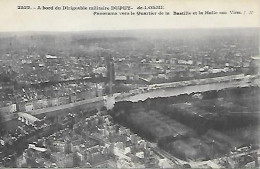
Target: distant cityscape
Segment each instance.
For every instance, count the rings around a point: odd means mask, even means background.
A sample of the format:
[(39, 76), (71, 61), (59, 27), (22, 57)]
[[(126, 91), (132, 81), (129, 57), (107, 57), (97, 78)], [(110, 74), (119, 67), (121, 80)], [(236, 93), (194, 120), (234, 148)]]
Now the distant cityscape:
[(73, 167), (94, 168), (191, 168), (259, 167), (259, 110), (260, 58), (259, 29), (217, 29), (215, 30), (182, 30), (118, 31), (63, 33), (26, 32), (22, 33), (0, 33), (0, 160), (0, 167), (35, 168), (69, 168)]

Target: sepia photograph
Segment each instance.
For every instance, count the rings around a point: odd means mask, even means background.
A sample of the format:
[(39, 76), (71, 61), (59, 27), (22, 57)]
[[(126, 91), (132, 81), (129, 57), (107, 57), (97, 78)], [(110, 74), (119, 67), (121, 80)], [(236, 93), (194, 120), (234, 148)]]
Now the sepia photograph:
[(138, 1), (126, 2), (122, 0), (111, 1), (75, 0), (21, 0), (2, 0), (0, 4), (0, 168), (172, 168), (176, 169), (191, 168), (259, 168), (260, 156), (260, 17), (259, 9), (260, 4), (259, 0), (200, 0), (194, 1), (188, 0)]

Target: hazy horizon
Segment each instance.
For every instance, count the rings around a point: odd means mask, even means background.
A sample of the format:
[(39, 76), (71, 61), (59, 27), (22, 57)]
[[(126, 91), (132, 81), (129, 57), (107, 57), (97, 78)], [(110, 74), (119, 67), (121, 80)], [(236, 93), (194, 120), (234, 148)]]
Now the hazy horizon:
[(159, 34), (163, 35), (164, 34), (171, 35), (178, 34), (176, 35), (185, 34), (192, 34), (196, 35), (198, 31), (202, 37), (203, 34), (208, 34), (217, 35), (218, 33), (231, 34), (235, 34), (238, 32), (243, 32), (243, 34), (250, 34), (255, 33), (259, 35), (260, 31), (260, 27), (242, 28), (231, 27), (229, 28), (184, 28), (162, 29), (139, 29), (123, 30), (125, 29), (119, 30), (95, 30), (73, 31), (6, 31), (0, 32), (0, 36), (2, 37), (6, 35), (7, 36), (12, 36), (16, 35), (16, 36), (37, 35), (60, 35), (58, 34), (75, 35), (81, 34), (88, 35), (96, 35), (101, 37), (104, 36), (108, 37), (111, 36), (133, 36), (137, 35), (144, 36), (156, 36)]

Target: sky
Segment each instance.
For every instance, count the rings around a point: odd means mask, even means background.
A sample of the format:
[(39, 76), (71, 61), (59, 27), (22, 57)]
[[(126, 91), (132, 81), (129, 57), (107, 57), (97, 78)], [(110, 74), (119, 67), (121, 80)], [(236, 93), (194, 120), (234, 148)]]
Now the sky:
[[(43, 0), (0, 0), (0, 32), (25, 31), (77, 31), (100, 30), (121, 30), (144, 29), (163, 29), (186, 28), (204, 28), (255, 27), (259, 27), (260, 23), (260, 15), (259, 11), (260, 5), (259, 0), (159, 0), (133, 0), (131, 1), (121, 0)], [(22, 5), (34, 8), (45, 6), (53, 7), (60, 6), (84, 6), (88, 7), (93, 6), (107, 6), (107, 7), (124, 5), (125, 6), (130, 6), (134, 9), (132, 11), (138, 13), (137, 6), (156, 6), (160, 5), (164, 6), (164, 10), (152, 10), (154, 11), (170, 12), (171, 15), (143, 16), (94, 16), (93, 11), (85, 10), (80, 11), (62, 10), (39, 10), (33, 9), (29, 10), (23, 9), (17, 9), (17, 7)], [(191, 12), (206, 11), (225, 11), (229, 14), (223, 15), (186, 15), (182, 16), (172, 15), (173, 11), (180, 12), (187, 11)], [(246, 11), (246, 15), (232, 15), (228, 13), (233, 10), (242, 12)], [(139, 10), (139, 12), (149, 12), (150, 10)], [(115, 12), (113, 11), (105, 11), (108, 12)], [(251, 15), (248, 14), (252, 11)]]

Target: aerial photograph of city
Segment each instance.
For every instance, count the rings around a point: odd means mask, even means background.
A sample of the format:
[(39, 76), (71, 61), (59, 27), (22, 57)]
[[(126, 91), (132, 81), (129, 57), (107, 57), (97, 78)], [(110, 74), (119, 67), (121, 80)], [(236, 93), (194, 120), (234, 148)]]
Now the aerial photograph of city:
[(143, 30), (108, 30), (65, 32), (0, 32), (0, 168), (161, 168), (258, 168), (260, 160), (260, 46), (260, 33), (259, 28), (207, 28), (203, 29), (165, 29)]

